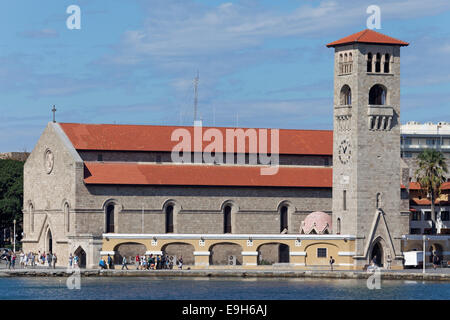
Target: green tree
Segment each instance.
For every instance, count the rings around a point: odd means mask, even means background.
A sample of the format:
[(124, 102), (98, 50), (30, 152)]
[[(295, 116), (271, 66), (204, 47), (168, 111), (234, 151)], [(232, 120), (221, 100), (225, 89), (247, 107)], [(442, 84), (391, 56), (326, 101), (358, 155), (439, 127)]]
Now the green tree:
[[(12, 160), (0, 160), (0, 231), (6, 228), (12, 228), (14, 218), (16, 221), (16, 234), (21, 235), (23, 222), (22, 206), (23, 202), (23, 172), (24, 162)], [(0, 241), (3, 241), (3, 233), (0, 236)]]
[(433, 227), (432, 233), (436, 233), (435, 226), (436, 226), (435, 211), (435, 200), (439, 197), (441, 184), (446, 181), (445, 176), (448, 170), (443, 153), (432, 149), (428, 149), (419, 154), (418, 159), (418, 168), (416, 171), (416, 177), (417, 181), (420, 185), (422, 190), (431, 202), (431, 216)]

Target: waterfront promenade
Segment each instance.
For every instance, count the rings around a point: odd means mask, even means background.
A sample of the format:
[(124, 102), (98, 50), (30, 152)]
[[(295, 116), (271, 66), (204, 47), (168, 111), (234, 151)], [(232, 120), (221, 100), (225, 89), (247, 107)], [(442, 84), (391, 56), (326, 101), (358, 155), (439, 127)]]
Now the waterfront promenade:
[[(366, 279), (371, 276), (373, 272), (356, 271), (352, 270), (347, 271), (309, 270), (277, 269), (273, 268), (265, 270), (231, 269), (201, 269), (189, 270), (185, 269), (181, 270), (177, 269), (169, 270), (133, 270), (125, 270), (115, 269), (111, 270), (89, 269), (79, 269), (81, 277), (196, 277), (227, 278), (231, 277), (240, 278), (312, 278), (335, 279)], [(382, 280), (446, 281), (450, 281), (450, 268), (440, 268), (435, 270), (431, 269), (427, 269), (424, 275), (421, 269), (394, 270), (381, 270), (380, 274)], [(11, 270), (0, 268), (0, 277), (66, 277), (70, 276), (74, 273), (75, 269), (70, 269), (59, 267), (55, 269), (50, 269), (43, 267), (39, 267), (32, 269), (19, 269)]]

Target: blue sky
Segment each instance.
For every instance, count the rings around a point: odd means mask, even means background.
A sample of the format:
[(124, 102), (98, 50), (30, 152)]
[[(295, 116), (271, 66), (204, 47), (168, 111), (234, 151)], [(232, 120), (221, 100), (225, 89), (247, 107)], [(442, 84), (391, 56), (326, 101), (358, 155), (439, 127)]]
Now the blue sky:
[[(0, 152), (32, 150), (47, 122), (51, 120), (51, 107), (54, 103), (58, 109), (57, 120), (61, 122), (180, 125), (191, 125), (193, 118), (193, 78), (199, 69), (199, 114), (207, 125), (255, 127), (312, 129), (332, 129), (333, 50), (326, 48), (325, 44), (366, 28), (366, 7), (375, 4), (381, 7), (382, 28), (381, 32), (411, 43), (410, 47), (402, 48), (401, 121), (450, 121), (450, 0), (394, 0), (385, 1), (295, 0), (270, 1), (266, 0), (225, 1), (215, 0), (48, 0), (42, 1), (16, 0), (3, 3), (0, 13)], [(81, 30), (68, 30), (66, 8), (73, 3), (81, 7)]]

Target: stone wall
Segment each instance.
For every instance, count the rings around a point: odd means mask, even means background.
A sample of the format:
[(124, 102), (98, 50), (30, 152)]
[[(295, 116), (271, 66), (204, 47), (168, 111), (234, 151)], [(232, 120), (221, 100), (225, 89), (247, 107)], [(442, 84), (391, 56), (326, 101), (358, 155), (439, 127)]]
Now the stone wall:
[(78, 233), (85, 233), (102, 234), (105, 230), (105, 204), (112, 201), (116, 206), (115, 220), (117, 226), (115, 233), (165, 233), (165, 216), (164, 207), (169, 203), (174, 205), (175, 233), (224, 233), (223, 208), (227, 202), (233, 206), (232, 233), (280, 233), (280, 227), (279, 206), (283, 203), (290, 207), (289, 212), (289, 233), (299, 233), (301, 221), (305, 215), (313, 211), (331, 211), (331, 190), (316, 188), (250, 188), (238, 187), (234, 188), (218, 187), (116, 186), (84, 185), (78, 182), (78, 194), (76, 206), (77, 216), (76, 228)]
[[(100, 161), (129, 162), (172, 162), (171, 152), (144, 152), (122, 151), (85, 151), (79, 151), (80, 157), (85, 161)], [(279, 157), (279, 164), (284, 165), (296, 165), (319, 166), (332, 166), (332, 155), (295, 155), (281, 154)], [(249, 159), (248, 155), (245, 155), (245, 163), (249, 164)], [(224, 163), (223, 159), (221, 162), (219, 157), (216, 157), (216, 163)], [(235, 154), (234, 159), (234, 163), (237, 163), (237, 159), (240, 155)], [(194, 152), (191, 158), (191, 162), (194, 163)]]

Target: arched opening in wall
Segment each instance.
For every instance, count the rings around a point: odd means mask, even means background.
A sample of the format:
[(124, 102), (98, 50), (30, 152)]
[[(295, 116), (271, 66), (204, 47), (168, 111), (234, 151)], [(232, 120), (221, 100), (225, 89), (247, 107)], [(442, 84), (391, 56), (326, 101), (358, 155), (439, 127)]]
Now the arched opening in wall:
[(367, 60), (367, 72), (372, 72), (373, 58), (372, 53), (368, 53)]
[(341, 234), (341, 220), (342, 219), (338, 218), (337, 219), (336, 234)]
[(168, 205), (165, 210), (165, 217), (166, 233), (173, 233), (174, 231), (174, 209), (173, 205)]
[(224, 208), (224, 233), (232, 233), (232, 208), (230, 205), (226, 205)]
[(34, 232), (34, 207), (32, 203), (30, 203), (29, 206), (30, 222), (30, 228), (31, 232)]
[(69, 205), (66, 201), (66, 203), (64, 203), (64, 216), (65, 220), (66, 230), (68, 233), (70, 230), (70, 216), (69, 209)]
[(380, 73), (381, 71), (381, 55), (382, 54), (378, 53), (376, 55), (375, 67), (375, 71), (376, 73)]
[(279, 262), (282, 263), (289, 263), (290, 254), (289, 253), (289, 246), (285, 244), (280, 244), (279, 247), (278, 252), (279, 250)]
[(106, 233), (114, 233), (114, 214), (115, 208), (114, 204), (109, 204), (106, 208)]
[(126, 242), (128, 243), (123, 243), (116, 246), (115, 245), (114, 252), (115, 252), (114, 257), (114, 264), (117, 265), (121, 265), (123, 260), (123, 257), (127, 257), (126, 258), (129, 264), (135, 261), (136, 254), (140, 256), (145, 255), (146, 251), (146, 247), (144, 244), (131, 242)]
[(260, 245), (257, 250), (258, 252), (258, 257), (257, 261), (258, 265), (272, 265), (278, 263), (289, 263), (289, 246), (284, 244), (276, 243), (265, 243), (267, 244)]
[(376, 196), (376, 209), (380, 209), (381, 207), (381, 193), (377, 193)]
[(53, 252), (53, 240), (52, 233), (50, 229), (48, 229), (47, 236), (47, 252)]
[(352, 104), (351, 93), (351, 89), (348, 85), (344, 85), (341, 89), (340, 94), (340, 104), (343, 105), (350, 105)]
[(86, 253), (82, 247), (80, 246), (75, 250), (74, 255), (79, 257), (79, 267), (82, 268), (86, 268)]
[(288, 207), (286, 206), (282, 206), (280, 210), (280, 232), (283, 233), (287, 233), (288, 229)]
[(390, 56), (389, 54), (385, 54), (384, 69), (384, 73), (389, 73), (390, 71)]
[(378, 267), (383, 267), (384, 258), (384, 254), (382, 246), (379, 240), (377, 242), (373, 244), (372, 249), (370, 253), (370, 263), (374, 262)]
[(210, 265), (226, 265), (230, 266), (237, 265), (242, 265), (242, 248), (240, 245), (232, 243), (219, 243), (210, 247)]
[(376, 84), (370, 89), (369, 94), (369, 105), (384, 105), (386, 104), (387, 92), (386, 88), (382, 85)]
[(177, 263), (177, 259), (178, 261), (181, 257), (183, 261), (183, 265), (194, 265), (195, 263), (194, 253), (195, 249), (193, 245), (186, 243), (179, 242), (177, 243), (171, 243), (166, 245), (162, 247), (163, 254), (167, 255), (170, 263), (172, 262), (173, 268), (178, 268)]

